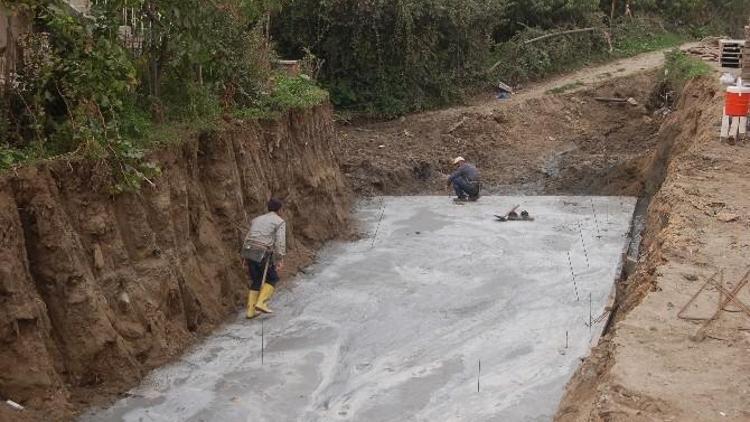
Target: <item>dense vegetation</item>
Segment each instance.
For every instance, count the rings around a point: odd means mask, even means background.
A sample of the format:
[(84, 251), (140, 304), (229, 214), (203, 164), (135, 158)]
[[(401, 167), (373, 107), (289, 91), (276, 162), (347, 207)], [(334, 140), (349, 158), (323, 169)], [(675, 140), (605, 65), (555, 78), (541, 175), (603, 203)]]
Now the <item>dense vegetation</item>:
[(31, 18), (34, 31), (21, 37), (22, 54), (16, 71), (7, 75), (0, 104), (0, 168), (24, 160), (70, 153), (108, 163), (112, 169), (115, 191), (133, 190), (156, 169), (142, 159), (144, 149), (155, 141), (163, 141), (176, 126), (189, 125), (194, 128), (214, 124), (220, 117), (230, 115), (250, 115), (260, 117), (292, 107), (303, 107), (326, 99), (328, 95), (308, 79), (272, 74), (271, 67), (273, 53), (266, 34), (268, 16), (276, 5), (272, 1), (228, 0), (207, 2), (198, 0), (112, 0), (95, 2), (89, 16), (81, 16), (60, 0), (2, 0), (2, 7)]
[[(0, 0), (0, 6), (32, 18), (34, 31), (18, 40), (23, 52), (16, 72), (2, 76), (0, 110), (0, 169), (27, 160), (72, 153), (110, 164), (115, 191), (132, 190), (157, 170), (143, 161), (143, 151), (154, 143), (168, 140), (180, 132), (213, 125), (223, 119), (270, 117), (289, 108), (306, 107), (326, 100), (328, 94), (316, 86), (314, 78), (327, 88), (339, 109), (391, 116), (459, 101), (467, 92), (502, 81), (516, 85), (593, 61), (674, 45), (686, 37), (741, 28), (748, 11), (748, 0), (275, 0), (96, 0), (89, 16), (79, 16), (62, 0)], [(273, 73), (271, 65), (277, 52), (287, 58), (303, 58), (304, 76), (292, 77)], [(541, 36), (576, 27), (590, 30), (538, 40)]]
[[(283, 8), (273, 16), (273, 34), (281, 54), (298, 58), (306, 50), (326, 60), (321, 78), (339, 108), (389, 115), (439, 106), (456, 101), (468, 90), (499, 80), (516, 85), (595, 60), (635, 54), (647, 50), (676, 45), (684, 38), (742, 28), (749, 9), (747, 0), (417, 0), (372, 0), (357, 2), (342, 0), (288, 0)], [(570, 28), (595, 28), (589, 31), (527, 43), (536, 37)]]

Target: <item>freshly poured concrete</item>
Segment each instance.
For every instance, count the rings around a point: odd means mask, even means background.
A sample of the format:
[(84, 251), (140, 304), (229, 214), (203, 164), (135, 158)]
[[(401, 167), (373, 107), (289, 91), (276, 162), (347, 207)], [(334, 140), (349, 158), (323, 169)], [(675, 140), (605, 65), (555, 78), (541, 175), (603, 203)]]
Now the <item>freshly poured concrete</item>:
[[(274, 315), (249, 322), (239, 317), (176, 363), (154, 372), (140, 387), (108, 409), (84, 416), (83, 421), (549, 421), (553, 415), (566, 383), (603, 328), (604, 318), (589, 328), (590, 314), (595, 321), (604, 311), (620, 265), (635, 204), (634, 198), (534, 197), (483, 197), (479, 203), (456, 206), (446, 197), (379, 198), (361, 206), (359, 214), (369, 235), (357, 242), (332, 245), (322, 253), (319, 264), (281, 289), (273, 301)], [(534, 222), (496, 223), (491, 215), (504, 212), (516, 203), (536, 217)], [(261, 331), (265, 347), (261, 365)]]

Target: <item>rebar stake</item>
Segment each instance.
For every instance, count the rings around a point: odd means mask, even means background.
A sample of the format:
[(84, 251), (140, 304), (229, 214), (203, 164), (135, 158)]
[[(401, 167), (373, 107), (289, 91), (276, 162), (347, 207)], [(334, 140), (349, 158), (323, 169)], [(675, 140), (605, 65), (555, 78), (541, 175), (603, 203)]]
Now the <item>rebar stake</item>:
[(478, 362), (478, 366), (477, 383), (477, 391), (479, 394), (480, 390), (480, 386), (481, 368), (481, 358)]
[(592, 294), (590, 291), (589, 296), (589, 323), (590, 335), (592, 331), (593, 322), (592, 307)]
[(572, 280), (577, 301), (580, 301), (580, 298), (577, 285), (575, 274), (573, 269), (571, 255), (570, 256), (570, 251), (567, 251), (568, 258)]
[(261, 319), (261, 365), (265, 364), (264, 363), (264, 321), (265, 320)]
[(597, 236), (601, 238), (601, 234), (598, 222), (598, 220), (595, 207), (594, 205), (593, 198), (590, 198), (590, 202), (593, 216), (595, 224), (597, 231)]
[(582, 225), (579, 220), (578, 224), (579, 228), (579, 232), (583, 250), (587, 266), (590, 270), (590, 263), (583, 235), (582, 230)]

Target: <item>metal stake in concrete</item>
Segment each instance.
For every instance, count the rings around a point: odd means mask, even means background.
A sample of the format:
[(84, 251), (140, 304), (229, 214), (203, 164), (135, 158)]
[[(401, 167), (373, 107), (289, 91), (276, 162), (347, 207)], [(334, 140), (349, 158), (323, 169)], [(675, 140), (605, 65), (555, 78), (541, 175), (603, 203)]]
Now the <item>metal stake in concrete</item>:
[(572, 280), (577, 301), (580, 301), (580, 297), (579, 294), (575, 275), (572, 263), (571, 255), (569, 250), (567, 253)]
[(371, 249), (373, 249), (375, 245), (376, 240), (379, 230), (381, 224), (383, 219), (386, 207), (385, 200), (383, 200), (381, 212), (375, 231), (373, 235), (371, 246)]
[(568, 349), (569, 345), (569, 333), (566, 329), (565, 336), (565, 349)]
[(589, 323), (590, 335), (592, 331), (593, 320), (593, 318), (592, 311), (593, 313), (592, 306), (592, 294), (590, 291), (589, 296)]
[(590, 202), (593, 216), (598, 237), (601, 237), (600, 229), (599, 227), (597, 215), (593, 200), (593, 198), (590, 198)]
[(590, 264), (586, 246), (585, 243), (582, 231), (582, 226), (579, 220), (578, 224), (579, 228), (579, 232), (583, 250), (586, 262), (588, 268), (590, 268)]
[(261, 365), (265, 364), (264, 363), (264, 322), (262, 318), (261, 320)]
[(480, 390), (480, 386), (481, 368), (481, 358), (478, 362), (478, 366), (477, 383), (477, 391), (479, 394)]

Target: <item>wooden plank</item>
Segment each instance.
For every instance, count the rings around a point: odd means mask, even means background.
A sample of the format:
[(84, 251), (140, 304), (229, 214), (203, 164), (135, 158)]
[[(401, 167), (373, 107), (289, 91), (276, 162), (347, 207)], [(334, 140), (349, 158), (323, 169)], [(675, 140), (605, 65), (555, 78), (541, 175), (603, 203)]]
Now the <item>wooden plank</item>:
[(730, 121), (730, 117), (726, 115), (724, 115), (722, 119), (721, 133), (720, 135), (721, 139), (727, 139), (729, 135)]
[(740, 117), (739, 120), (739, 135), (740, 139), (745, 139), (747, 130), (747, 117)]
[(729, 138), (732, 139), (738, 139), (739, 133), (739, 119), (735, 117), (734, 117), (730, 120), (732, 120), (729, 131)]

